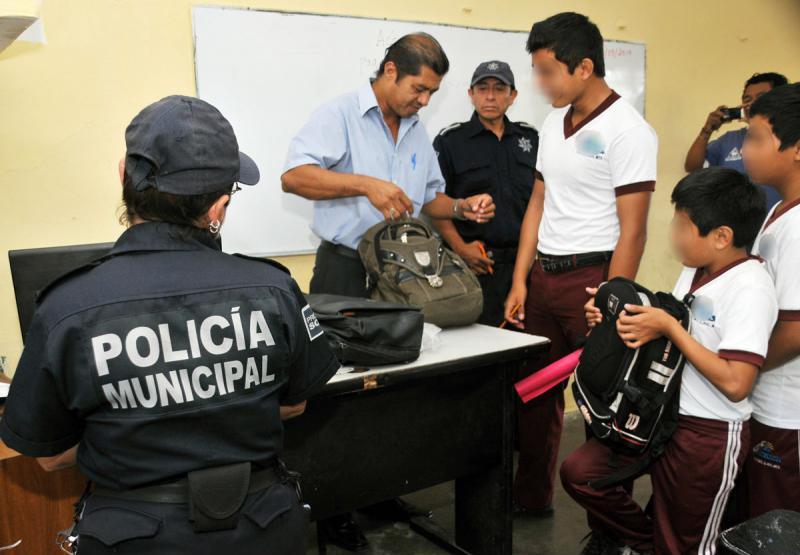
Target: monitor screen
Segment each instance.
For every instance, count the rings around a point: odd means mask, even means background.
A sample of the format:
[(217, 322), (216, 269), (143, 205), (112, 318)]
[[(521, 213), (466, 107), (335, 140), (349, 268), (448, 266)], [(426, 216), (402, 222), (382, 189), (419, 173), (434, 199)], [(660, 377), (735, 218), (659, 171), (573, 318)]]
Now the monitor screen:
[(43, 248), (16, 250), (9, 251), (10, 266), (23, 342), (32, 320), (38, 295), (51, 282), (70, 271), (104, 255), (111, 249), (113, 243), (92, 244)]

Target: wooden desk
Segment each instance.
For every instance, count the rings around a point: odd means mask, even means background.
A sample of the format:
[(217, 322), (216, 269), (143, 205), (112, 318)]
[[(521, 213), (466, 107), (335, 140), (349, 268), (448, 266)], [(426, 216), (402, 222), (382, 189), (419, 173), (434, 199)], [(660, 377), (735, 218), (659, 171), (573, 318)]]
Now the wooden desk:
[(86, 479), (74, 468), (48, 473), (43, 470), (33, 458), (23, 457), (0, 442), (0, 512), (0, 548), (22, 541), (19, 546), (8, 551), (9, 555), (43, 555), (63, 553), (55, 544), (56, 533), (72, 525), (73, 505), (84, 490)]
[(337, 374), (320, 394), (310, 400), (305, 414), (286, 423), (284, 461), (303, 475), (303, 490), (314, 520), (329, 517), (455, 479), (456, 546), (451, 552), (478, 555), (510, 554), (512, 549), (513, 385), (519, 363), (546, 348), (549, 342), (543, 338), (474, 324), (466, 328), (443, 330), (439, 349), (424, 353), (416, 362), (357, 373)]

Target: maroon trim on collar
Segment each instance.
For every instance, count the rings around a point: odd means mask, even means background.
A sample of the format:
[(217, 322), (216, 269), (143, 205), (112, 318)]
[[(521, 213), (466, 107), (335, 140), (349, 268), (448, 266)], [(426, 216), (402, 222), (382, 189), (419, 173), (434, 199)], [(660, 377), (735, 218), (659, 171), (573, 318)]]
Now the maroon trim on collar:
[(644, 181), (620, 186), (615, 189), (615, 196), (618, 197), (633, 193), (646, 192), (654, 192), (656, 183), (655, 181)]
[(759, 257), (755, 256), (747, 256), (733, 262), (717, 271), (711, 274), (706, 274), (702, 268), (697, 268), (688, 294), (694, 293), (697, 290), (733, 268), (741, 264), (750, 260), (759, 260)]
[(758, 354), (746, 351), (734, 350), (720, 350), (717, 355), (724, 360), (737, 361), (751, 364), (760, 368), (762, 367), (765, 361), (765, 357)]
[(572, 105), (565, 115), (563, 127), (565, 140), (566, 139), (573, 135), (587, 124), (600, 115), (616, 101), (620, 98), (619, 94), (612, 90), (609, 96), (588, 115), (575, 126), (572, 123), (572, 116), (574, 109)]
[(779, 310), (778, 321), (800, 321), (800, 310)]
[(800, 204), (800, 197), (787, 204), (781, 203), (775, 210), (766, 222), (764, 226), (762, 231), (764, 231), (781, 216)]

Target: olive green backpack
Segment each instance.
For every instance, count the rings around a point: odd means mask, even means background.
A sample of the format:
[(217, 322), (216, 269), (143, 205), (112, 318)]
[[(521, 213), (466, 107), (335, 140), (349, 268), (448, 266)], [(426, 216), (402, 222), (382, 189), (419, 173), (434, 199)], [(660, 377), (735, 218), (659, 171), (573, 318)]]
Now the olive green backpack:
[(373, 299), (416, 306), (422, 309), (425, 321), (441, 327), (468, 325), (474, 323), (482, 312), (483, 298), (480, 285), (475, 275), (461, 258), (445, 246), (426, 223), (416, 218), (409, 218), (401, 220), (381, 222), (368, 229), (357, 249), (367, 274), (367, 283)]

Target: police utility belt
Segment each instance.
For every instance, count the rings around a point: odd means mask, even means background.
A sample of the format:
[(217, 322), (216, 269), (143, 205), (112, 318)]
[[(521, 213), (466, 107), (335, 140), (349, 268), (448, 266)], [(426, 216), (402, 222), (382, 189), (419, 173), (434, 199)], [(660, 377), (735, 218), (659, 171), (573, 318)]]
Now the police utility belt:
[(199, 470), (188, 473), (186, 478), (170, 483), (119, 491), (96, 487), (92, 495), (137, 502), (180, 504), (187, 504), (189, 508), (189, 519), (195, 532), (207, 532), (233, 529), (237, 527), (240, 511), (248, 494), (264, 490), (277, 483), (289, 483), (294, 486), (300, 499), (299, 474), (288, 471), (280, 462), (276, 467), (252, 471), (250, 462), (241, 463)]
[(614, 251), (594, 252), (560, 256), (548, 255), (537, 251), (537, 256), (542, 268), (545, 273), (558, 274), (586, 267), (601, 265), (611, 260)]

